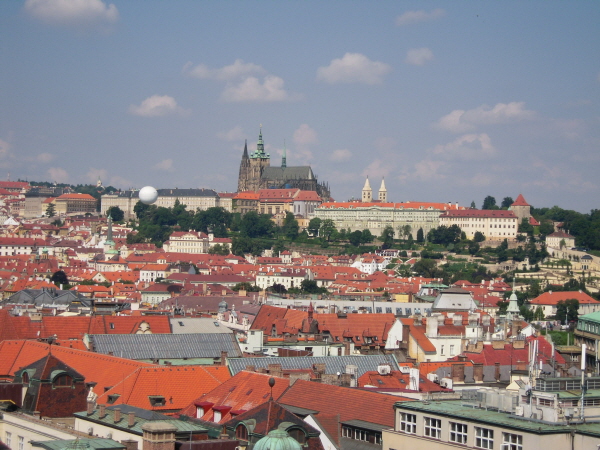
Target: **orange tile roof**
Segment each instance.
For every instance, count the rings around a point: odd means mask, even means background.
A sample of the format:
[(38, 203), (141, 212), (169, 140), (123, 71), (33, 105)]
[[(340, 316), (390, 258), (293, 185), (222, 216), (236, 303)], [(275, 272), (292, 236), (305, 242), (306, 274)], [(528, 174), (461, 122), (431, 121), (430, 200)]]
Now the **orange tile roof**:
[(333, 415), (338, 414), (340, 422), (357, 419), (376, 424), (385, 425), (389, 427), (394, 427), (394, 404), (399, 401), (411, 400), (407, 398), (331, 385), (301, 380), (297, 380), (277, 401), (282, 405), (288, 405), (306, 409), (318, 411), (320, 415)]
[[(246, 371), (242, 371), (211, 391), (197, 398), (189, 405), (180, 411), (181, 413), (192, 417), (196, 417), (196, 405), (201, 402), (207, 403), (211, 403), (215, 406), (227, 406), (233, 411), (238, 411), (242, 410), (247, 411), (267, 401), (272, 394), (274, 400), (278, 399), (289, 386), (290, 382), (288, 378), (276, 378), (276, 382), (272, 389), (269, 385), (269, 380), (273, 375)], [(208, 409), (202, 417), (201, 420), (214, 421), (214, 410)], [(222, 416), (220, 423), (224, 423), (231, 419), (230, 410)]]
[[(137, 369), (119, 381), (110, 389), (98, 397), (97, 404), (106, 404), (109, 395), (119, 394), (118, 399), (112, 404), (127, 404), (131, 406), (159, 411), (165, 411), (180, 410), (189, 405), (192, 400), (206, 393), (211, 391), (232, 377), (226, 366), (153, 366), (149, 367), (146, 365)], [(152, 406), (148, 396), (163, 396), (166, 401), (164, 406)]]
[(580, 304), (595, 304), (600, 303), (584, 292), (580, 291), (562, 291), (556, 292), (548, 291), (550, 292), (545, 292), (530, 301), (530, 304), (543, 305), (556, 305), (560, 301), (564, 301), (570, 299), (574, 299), (578, 300)]

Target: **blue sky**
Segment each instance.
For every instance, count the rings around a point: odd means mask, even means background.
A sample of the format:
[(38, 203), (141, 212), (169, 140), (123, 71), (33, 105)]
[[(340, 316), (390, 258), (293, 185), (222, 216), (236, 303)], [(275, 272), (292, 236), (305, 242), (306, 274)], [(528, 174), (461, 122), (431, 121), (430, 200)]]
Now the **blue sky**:
[(599, 207), (600, 127), (600, 7), (599, 1), (455, 2), (347, 1), (183, 1), (30, 0), (0, 2), (0, 170), (21, 179), (94, 184), (99, 175), (105, 185), (120, 187), (202, 187), (234, 192), (245, 138), (250, 150), (255, 149), (260, 123), (272, 165), (279, 165), (285, 141), (288, 165), (311, 165), (320, 180), (328, 181), (336, 201), (359, 196), (366, 175), (376, 191), (384, 177), (390, 201), (447, 201), (480, 205), (487, 194), (500, 200), (522, 193), (532, 206), (557, 206), (586, 212)]

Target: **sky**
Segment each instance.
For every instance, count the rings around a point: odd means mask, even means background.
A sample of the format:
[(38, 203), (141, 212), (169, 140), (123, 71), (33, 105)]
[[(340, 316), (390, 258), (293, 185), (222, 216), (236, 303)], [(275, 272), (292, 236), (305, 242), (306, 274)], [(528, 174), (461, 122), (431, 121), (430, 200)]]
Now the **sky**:
[(320, 181), (328, 181), (333, 198), (340, 202), (359, 197), (367, 176), (375, 194), (384, 178), (390, 201), (456, 202), (481, 207), (486, 196), (515, 198), (521, 193), (533, 207), (559, 207), (586, 212), (600, 207), (600, 1), (442, 1), (186, 1), (29, 0), (0, 2), (0, 179), (95, 184), (99, 176), (106, 187), (209, 188), (222, 192), (235, 192), (244, 141), (254, 151), (260, 129), (273, 166), (279, 166), (285, 145), (288, 166), (310, 165)]

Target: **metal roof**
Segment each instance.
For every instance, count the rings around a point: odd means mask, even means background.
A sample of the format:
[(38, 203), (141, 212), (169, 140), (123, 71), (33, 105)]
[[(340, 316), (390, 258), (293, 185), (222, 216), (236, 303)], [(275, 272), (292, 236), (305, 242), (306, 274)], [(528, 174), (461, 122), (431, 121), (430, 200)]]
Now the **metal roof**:
[(391, 355), (370, 355), (348, 356), (335, 356), (313, 357), (308, 356), (298, 357), (279, 357), (275, 358), (263, 357), (229, 358), (228, 363), (232, 376), (241, 371), (245, 370), (247, 366), (254, 366), (256, 369), (263, 368), (267, 369), (269, 364), (281, 364), (282, 369), (303, 369), (312, 368), (314, 364), (326, 364), (325, 374), (346, 373), (346, 367), (352, 365), (357, 366), (357, 378), (361, 376), (366, 372), (376, 370), (378, 365), (383, 364), (390, 364), (393, 370), (400, 370), (396, 358)]
[(98, 449), (125, 449), (126, 446), (118, 442), (111, 439), (87, 439), (82, 439), (60, 440), (38, 441), (31, 441), (31, 445), (34, 447), (41, 447), (47, 450), (75, 450)]
[(97, 353), (110, 354), (119, 357), (136, 360), (169, 359), (196, 358), (220, 358), (222, 350), (227, 352), (228, 356), (237, 357), (242, 355), (241, 351), (233, 334), (213, 333), (197, 333), (193, 334), (103, 334), (89, 335), (90, 342)]

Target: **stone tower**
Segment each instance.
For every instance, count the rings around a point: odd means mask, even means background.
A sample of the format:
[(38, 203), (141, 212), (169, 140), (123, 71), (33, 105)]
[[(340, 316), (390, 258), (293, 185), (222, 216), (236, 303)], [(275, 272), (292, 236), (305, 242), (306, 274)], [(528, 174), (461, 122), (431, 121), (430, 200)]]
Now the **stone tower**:
[(270, 155), (264, 152), (264, 145), (262, 135), (262, 128), (260, 129), (257, 150), (248, 155), (247, 142), (245, 143), (244, 150), (240, 166), (238, 182), (238, 192), (249, 191), (257, 191), (261, 188), (260, 185), (261, 176), (264, 168), (270, 166)]
[(372, 196), (372, 189), (370, 185), (368, 177), (367, 176), (365, 183), (365, 184), (362, 190), (362, 201), (363, 203), (367, 203), (372, 202), (373, 197)]
[(382, 182), (378, 193), (378, 200), (383, 203), (386, 203), (387, 201), (387, 190), (385, 186), (384, 178), (382, 178)]
[(530, 213), (531, 206), (527, 203), (522, 194), (520, 194), (517, 198), (509, 208), (509, 210), (513, 211), (516, 216), (517, 216), (518, 220), (518, 224), (520, 224), (524, 218), (529, 219), (531, 216), (531, 211)]

